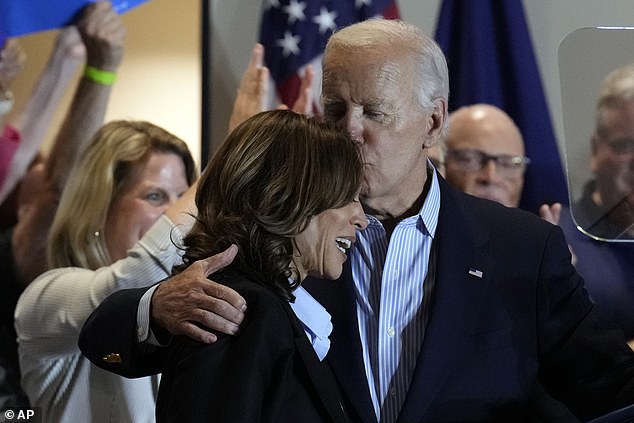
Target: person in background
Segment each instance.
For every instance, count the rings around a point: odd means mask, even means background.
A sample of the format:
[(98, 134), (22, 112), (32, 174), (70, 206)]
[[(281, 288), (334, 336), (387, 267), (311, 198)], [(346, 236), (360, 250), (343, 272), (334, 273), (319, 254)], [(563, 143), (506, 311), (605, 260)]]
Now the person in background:
[[(16, 223), (19, 186), (29, 167), (43, 159), (39, 151), (43, 143), (55, 112), (59, 108), (63, 94), (74, 77), (77, 68), (85, 56), (85, 49), (78, 32), (74, 25), (60, 30), (56, 40), (52, 52), (31, 93), (21, 109), (5, 116), (3, 125), (5, 135), (0, 146), (2, 150), (2, 179), (0, 183), (0, 228), (5, 229)], [(22, 49), (17, 39), (8, 39), (4, 48), (1, 60), (26, 60), (26, 54)], [(4, 65), (0, 61), (0, 69), (16, 69), (15, 65)], [(8, 83), (2, 82), (8, 91), (3, 96), (14, 97), (8, 90)]]
[[(238, 87), (228, 129), (229, 134), (242, 122), (258, 113), (270, 109), (268, 104), (269, 98), (270, 82), (269, 69), (263, 64), (264, 58), (264, 47), (257, 42), (252, 50), (249, 62)], [(312, 111), (313, 95), (311, 86), (314, 76), (313, 67), (309, 64), (301, 78), (300, 94), (291, 109), (298, 113), (310, 116)], [(282, 104), (276, 107), (283, 110), (290, 108), (286, 105)]]
[(4, 186), (10, 164), (19, 144), (20, 139), (19, 134), (16, 130), (9, 125), (5, 125), (6, 117), (12, 110), (14, 103), (14, 98), (10, 88), (11, 83), (13, 80), (22, 69), (26, 56), (18, 41), (14, 39), (8, 39), (0, 51), (0, 189)]
[(634, 239), (634, 124), (632, 120), (634, 113), (634, 63), (616, 69), (606, 76), (600, 88), (596, 106), (596, 119), (595, 130), (591, 140), (591, 153), (590, 168), (594, 178), (584, 186), (582, 195), (573, 206), (573, 214), (578, 225), (593, 236), (605, 239)]
[(102, 124), (112, 88), (110, 83), (95, 80), (86, 72), (77, 85), (72, 104), (68, 110), (47, 157), (41, 155), (21, 174), (40, 146), (58, 100), (80, 61), (85, 57), (87, 68), (114, 75), (122, 59), (125, 30), (117, 14), (106, 1), (88, 5), (82, 12), (76, 24), (60, 31), (51, 57), (34, 91), (18, 121), (23, 138), (11, 163), (11, 176), (20, 180), (11, 180), (18, 185), (8, 207), (16, 207), (18, 221), (0, 234), (0, 253), (3, 278), (0, 284), (2, 307), (0, 326), (0, 367), (5, 378), (0, 378), (0, 401), (4, 407), (28, 404), (19, 384), (20, 379), (14, 318), (15, 307), (19, 296), (27, 285), (47, 268), (45, 251), (48, 235), (62, 190), (77, 156)]
[(23, 179), (18, 198), (18, 222), (13, 232), (13, 251), (17, 276), (23, 285), (29, 282), (46, 269), (45, 248), (48, 231), (52, 222), (60, 196), (65, 186), (72, 168), (90, 140), (103, 123), (107, 107), (116, 78), (116, 74), (123, 57), (123, 45), (126, 31), (120, 18), (110, 3), (101, 1), (86, 6), (76, 24), (76, 28), (70, 27), (63, 30), (82, 38), (75, 41), (84, 46), (86, 57), (84, 71), (79, 81), (70, 106), (54, 139), (49, 154), (38, 163), (31, 167)]
[(530, 160), (525, 156), (524, 143), (521, 133), (510, 117), (503, 111), (495, 106), (484, 104), (477, 104), (469, 106), (463, 106), (450, 114), (449, 129), (445, 142), (447, 147), (446, 170), (446, 179), (450, 184), (468, 194), (498, 202), (508, 207), (518, 207), (524, 183), (524, 172)]
[[(617, 68), (607, 75), (600, 87), (597, 100), (595, 128), (591, 140), (590, 168), (594, 178), (585, 184), (581, 197), (572, 201), (572, 208), (564, 208), (561, 212), (560, 224), (578, 259), (576, 266), (586, 282), (586, 286), (601, 312), (622, 328), (631, 345), (634, 340), (634, 282), (634, 245), (631, 241), (634, 203), (634, 63)], [(610, 240), (617, 239), (625, 242), (609, 242), (596, 237)]]
[[(485, 104), (476, 104), (468, 106), (463, 106), (450, 114), (449, 130), (444, 143), (448, 150), (444, 175), (449, 183), (458, 189), (472, 195), (498, 202), (508, 207), (518, 207), (524, 184), (524, 175), (526, 167), (530, 162), (529, 158), (524, 156), (524, 141), (519, 129), (508, 115), (496, 106)], [(562, 206), (559, 202), (551, 205), (543, 204), (538, 212), (542, 218), (551, 223), (558, 224)], [(572, 263), (576, 265), (576, 256), (571, 247)]]
[(82, 357), (77, 347), (77, 336), (84, 321), (101, 300), (118, 289), (133, 286), (141, 279), (157, 281), (169, 275), (173, 265), (180, 257), (177, 246), (182, 233), (191, 225), (190, 206), (193, 192), (187, 193), (197, 178), (195, 163), (184, 142), (161, 128), (143, 121), (113, 121), (103, 126), (96, 134), (74, 170), (62, 195), (49, 236), (47, 252), (51, 269), (42, 274), (25, 289), (16, 306), (15, 319), (23, 387), (32, 405), (40, 408), (43, 421), (68, 422), (84, 421), (99, 422), (111, 421), (124, 422), (152, 421), (157, 381), (150, 378), (126, 380), (97, 369)]
[[(13, 285), (3, 277), (3, 281), (0, 284), (1, 291), (0, 300), (1, 319), (0, 332), (0, 410), (10, 407), (28, 406), (28, 400), (19, 386), (19, 370), (17, 358), (17, 348), (13, 326), (13, 312), (17, 295), (13, 292)], [(0, 128), (1, 132), (0, 139), (0, 186), (4, 185), (7, 172), (20, 140), (19, 133), (9, 125), (5, 125), (5, 117), (11, 110), (14, 101), (12, 93), (8, 89), (10, 83), (22, 67), (25, 56), (16, 40), (8, 40), (0, 52)], [(10, 235), (2, 233), (0, 237), (0, 247), (2, 258), (1, 269), (5, 271), (6, 263), (10, 258), (4, 252), (9, 246)], [(7, 273), (2, 271), (3, 276)]]
[(206, 345), (179, 336), (165, 352), (169, 356), (162, 375), (157, 404), (157, 422), (315, 422), (348, 421), (338, 387), (328, 366), (322, 362), (329, 349), (330, 315), (300, 285), (307, 276), (335, 279), (341, 274), (347, 251), (356, 239), (356, 233), (368, 223), (357, 197), (362, 180), (363, 163), (357, 146), (339, 130), (292, 112), (278, 110), (260, 113), (244, 122), (232, 132), (217, 152), (201, 178), (196, 196), (197, 222), (185, 239), (184, 267), (235, 245), (238, 252), (234, 262), (213, 278), (238, 291), (250, 305), (247, 319), (236, 336), (220, 336), (216, 343)]

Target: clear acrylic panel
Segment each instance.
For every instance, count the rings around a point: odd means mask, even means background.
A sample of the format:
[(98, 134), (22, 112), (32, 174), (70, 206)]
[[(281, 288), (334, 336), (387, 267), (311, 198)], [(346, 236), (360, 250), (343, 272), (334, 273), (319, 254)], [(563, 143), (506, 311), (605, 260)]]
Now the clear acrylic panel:
[(563, 39), (558, 50), (565, 141), (566, 171), (572, 216), (578, 229), (588, 236), (599, 240), (625, 242), (634, 242), (634, 66), (631, 79), (632, 97), (624, 102), (607, 102), (610, 112), (602, 115), (602, 130), (597, 130), (597, 103), (601, 86), (607, 75), (618, 68), (634, 63), (634, 28), (595, 27), (576, 30)]

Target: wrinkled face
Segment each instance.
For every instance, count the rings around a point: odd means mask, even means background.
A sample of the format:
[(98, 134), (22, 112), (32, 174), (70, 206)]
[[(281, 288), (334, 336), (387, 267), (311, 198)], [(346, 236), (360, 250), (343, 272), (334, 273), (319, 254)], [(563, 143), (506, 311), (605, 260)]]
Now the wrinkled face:
[(120, 195), (112, 201), (105, 224), (106, 243), (111, 259), (115, 261), (125, 257), (128, 251), (148, 230), (155, 223), (168, 207), (186, 191), (188, 187), (184, 163), (178, 155), (171, 153), (152, 153), (148, 159), (139, 161), (129, 175)]
[(404, 59), (394, 52), (376, 51), (351, 52), (332, 49), (324, 60), (323, 96), (325, 120), (336, 122), (346, 129), (352, 138), (361, 145), (365, 161), (364, 182), (360, 197), (365, 206), (374, 213), (384, 211), (396, 215), (415, 202), (420, 194), (426, 178), (425, 154), (423, 150), (424, 143), (432, 144), (425, 134), (429, 129), (430, 117), (420, 106), (416, 96), (414, 80), (414, 67), (410, 60)]
[(346, 252), (356, 240), (356, 231), (364, 229), (368, 222), (361, 205), (358, 201), (354, 201), (341, 208), (326, 210), (311, 218), (307, 227), (295, 237), (294, 263), (299, 271), (302, 280), (307, 276), (336, 280), (341, 274), (343, 265), (347, 258)]
[[(446, 158), (446, 167), (445, 176), (448, 182), (458, 189), (469, 194), (498, 202), (508, 207), (518, 207), (524, 182), (524, 169), (503, 169), (501, 165), (494, 160), (490, 160), (480, 168), (476, 169), (467, 168), (459, 158), (458, 154), (453, 155), (449, 151)], [(453, 125), (457, 122), (453, 116), (450, 120), (449, 135), (447, 142), (448, 149), (460, 151), (471, 150), (477, 150), (492, 156), (524, 156), (523, 142), (520, 134), (515, 127), (505, 121), (487, 120), (476, 120), (460, 125)]]
[(606, 208), (611, 208), (620, 203), (630, 211), (634, 210), (634, 102), (623, 103), (623, 107), (607, 109), (603, 114), (604, 130), (601, 136), (597, 135), (594, 140), (591, 161), (591, 168), (596, 178), (598, 198), (602, 206)]

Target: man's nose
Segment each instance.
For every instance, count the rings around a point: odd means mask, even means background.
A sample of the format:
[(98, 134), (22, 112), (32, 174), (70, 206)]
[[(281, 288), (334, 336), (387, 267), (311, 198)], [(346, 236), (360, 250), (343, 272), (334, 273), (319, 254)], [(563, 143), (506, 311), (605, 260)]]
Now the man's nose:
[(497, 168), (497, 164), (495, 160), (488, 157), (482, 165), (481, 169), (477, 171), (478, 173), (478, 177), (487, 181), (489, 181), (495, 178), (499, 175), (499, 169)]
[(354, 111), (350, 111), (346, 114), (345, 121), (345, 128), (348, 134), (354, 142), (361, 143), (363, 142), (363, 128), (360, 116)]

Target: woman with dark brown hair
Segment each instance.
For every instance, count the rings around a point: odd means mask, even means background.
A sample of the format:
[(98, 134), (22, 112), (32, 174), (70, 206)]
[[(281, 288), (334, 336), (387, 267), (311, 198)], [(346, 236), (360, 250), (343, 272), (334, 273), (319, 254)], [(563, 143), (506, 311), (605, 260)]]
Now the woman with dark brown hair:
[(367, 221), (358, 199), (362, 179), (363, 163), (357, 146), (340, 130), (288, 111), (262, 112), (241, 124), (227, 139), (202, 175), (196, 197), (198, 219), (185, 241), (184, 267), (236, 244), (239, 252), (232, 264), (213, 278), (239, 292), (249, 304), (247, 319), (237, 336), (220, 336), (215, 344), (204, 344), (178, 337), (170, 348), (160, 387), (157, 408), (157, 421), (218, 422), (297, 422), (346, 421), (346, 414), (337, 384), (328, 367), (323, 361), (329, 346), (328, 336), (332, 328), (328, 312), (300, 286), (307, 276), (335, 279), (341, 274), (347, 250), (356, 239), (356, 231), (365, 228)]

